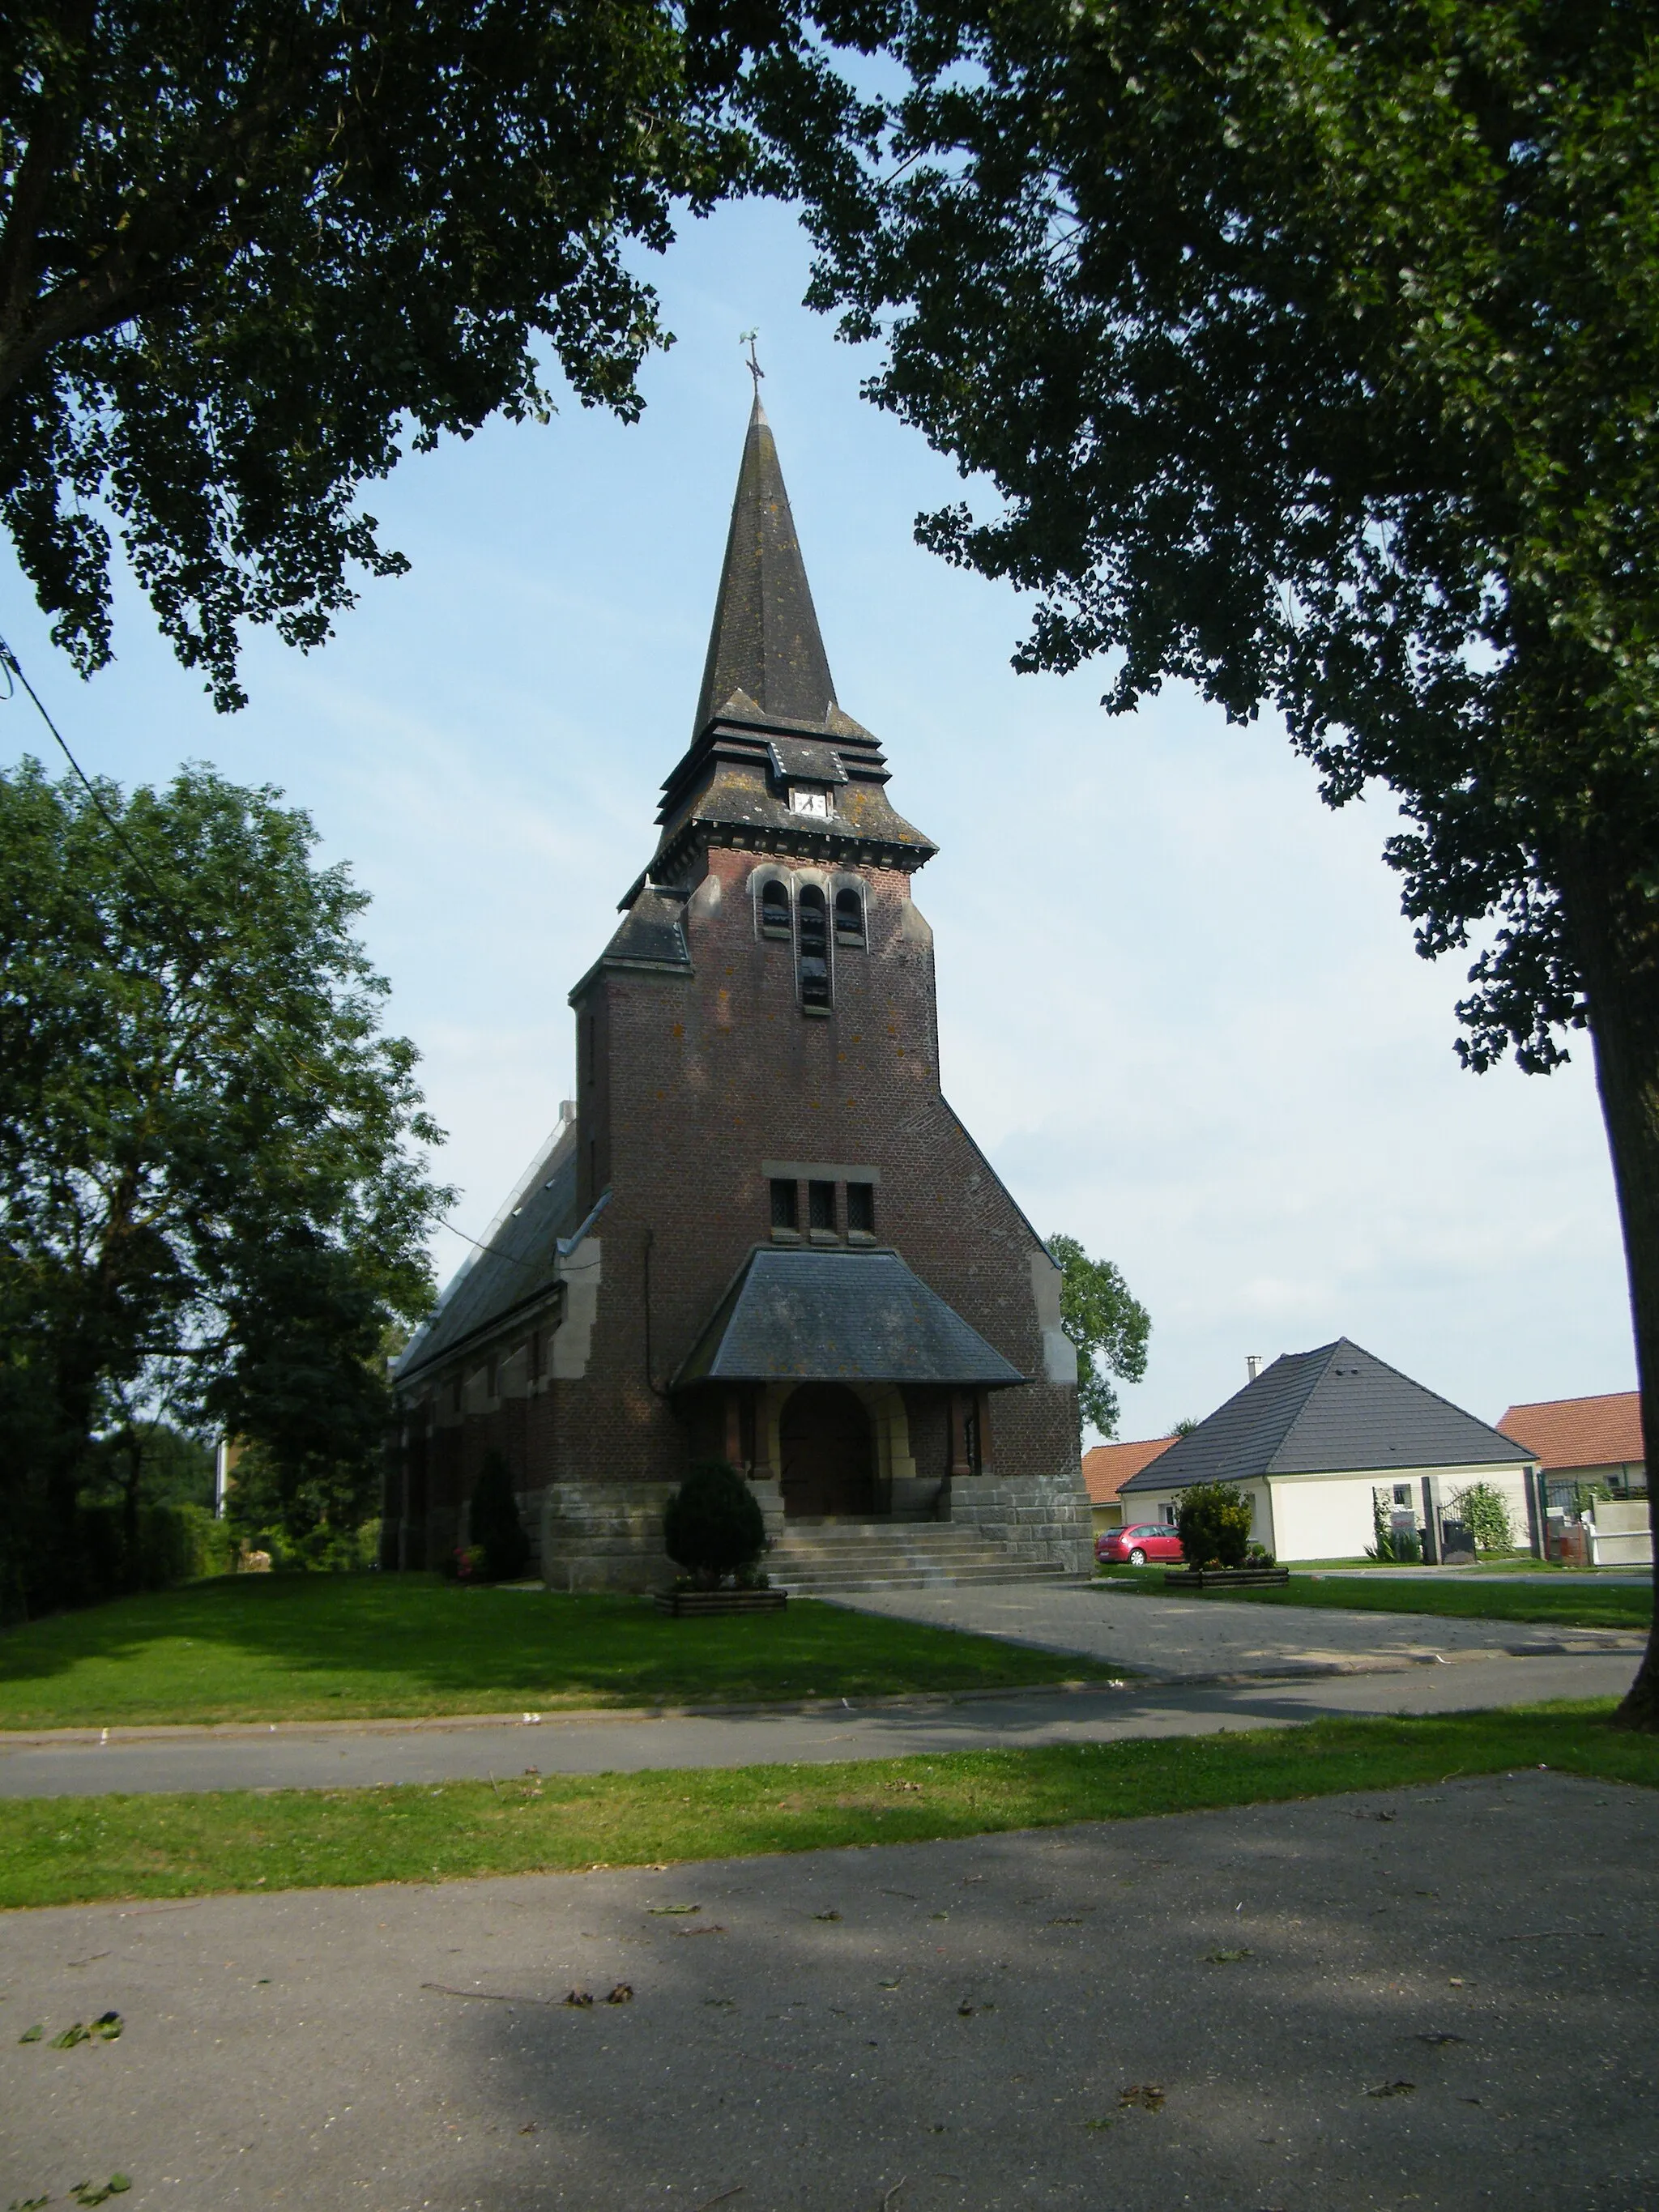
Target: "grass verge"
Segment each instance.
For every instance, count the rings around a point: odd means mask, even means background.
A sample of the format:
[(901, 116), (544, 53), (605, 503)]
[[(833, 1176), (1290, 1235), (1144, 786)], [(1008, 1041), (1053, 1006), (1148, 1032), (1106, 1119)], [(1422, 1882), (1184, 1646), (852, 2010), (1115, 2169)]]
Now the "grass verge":
[(0, 1906), (16, 1907), (591, 1869), (949, 1838), (1090, 1820), (1128, 1818), (1444, 1781), (1455, 1776), (1546, 1765), (1588, 1777), (1659, 1788), (1659, 1740), (1612, 1729), (1610, 1700), (1425, 1717), (1329, 1719), (1290, 1729), (856, 1763), (541, 1778), (365, 1790), (20, 1800), (0, 1803)]
[[(1243, 1602), (1306, 1607), (1505, 1620), (1645, 1631), (1652, 1624), (1653, 1598), (1651, 1586), (1599, 1583), (1592, 1580), (1532, 1584), (1505, 1579), (1491, 1582), (1417, 1578), (1392, 1580), (1383, 1569), (1374, 1575), (1328, 1579), (1314, 1573), (1292, 1571), (1288, 1586), (1186, 1594), (1182, 1602)], [(1166, 1594), (1162, 1569), (1119, 1568), (1097, 1577), (1098, 1582), (1116, 1589), (1160, 1596)]]
[(794, 1600), (782, 1613), (675, 1620), (658, 1615), (640, 1598), (454, 1587), (422, 1575), (233, 1577), (56, 1616), (0, 1636), (0, 1729), (386, 1717), (620, 1705), (771, 1700), (1012, 1686), (1107, 1673), (1105, 1667), (981, 1638)]

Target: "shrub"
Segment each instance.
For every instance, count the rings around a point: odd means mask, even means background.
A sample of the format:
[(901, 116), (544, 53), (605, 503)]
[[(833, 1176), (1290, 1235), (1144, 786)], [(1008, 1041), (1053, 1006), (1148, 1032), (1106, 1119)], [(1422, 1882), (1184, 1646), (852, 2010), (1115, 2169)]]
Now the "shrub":
[(759, 1505), (744, 1479), (727, 1462), (709, 1460), (694, 1466), (664, 1511), (664, 1541), (670, 1558), (687, 1571), (699, 1587), (715, 1588), (723, 1577), (750, 1575), (765, 1547), (764, 1523)]
[(1200, 1568), (1217, 1564), (1228, 1568), (1243, 1565), (1249, 1544), (1251, 1515), (1249, 1502), (1231, 1482), (1192, 1484), (1180, 1495), (1177, 1503), (1177, 1526), (1187, 1564)]
[(1478, 1551), (1513, 1549), (1513, 1535), (1509, 1504), (1504, 1494), (1491, 1483), (1475, 1482), (1455, 1493), (1450, 1500), (1452, 1512), (1468, 1530)]
[(81, 1602), (96, 1602), (118, 1595), (172, 1587), (191, 1580), (234, 1571), (236, 1547), (229, 1528), (203, 1507), (191, 1504), (144, 1504), (137, 1510), (136, 1542), (130, 1541), (123, 1505), (101, 1503), (82, 1507), (78, 1515), (79, 1565), (76, 1595)]
[(509, 1582), (523, 1577), (531, 1559), (531, 1547), (520, 1517), (510, 1469), (501, 1454), (495, 1450), (487, 1454), (472, 1497), (469, 1518), (470, 1547), (476, 1559), (481, 1579), (492, 1582)]

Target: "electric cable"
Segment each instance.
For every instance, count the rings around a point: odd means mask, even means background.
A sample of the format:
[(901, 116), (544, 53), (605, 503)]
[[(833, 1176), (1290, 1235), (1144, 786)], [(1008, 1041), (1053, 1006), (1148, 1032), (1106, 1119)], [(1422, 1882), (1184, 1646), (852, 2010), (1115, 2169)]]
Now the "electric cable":
[[(9, 686), (0, 703), (10, 703), (13, 681), (22, 688), (108, 829), (155, 896), (159, 905), (185, 940), (193, 933), (190, 924), (127, 837), (122, 825), (111, 812), (95, 783), (89, 778), (29, 679), (16, 653), (3, 635), (0, 635), (0, 671), (5, 674)], [(318, 1083), (319, 1073), (289, 1060), (272, 1041), (262, 1036), (256, 1024), (251, 1034), (268, 1064), (293, 1083)], [(444, 1214), (434, 1214), (433, 1221), (482, 1252), (495, 1256), (539, 1276), (546, 1270), (502, 1249), (474, 1237)], [(325, 1102), (321, 1113), (343, 1135), (354, 1133)]]

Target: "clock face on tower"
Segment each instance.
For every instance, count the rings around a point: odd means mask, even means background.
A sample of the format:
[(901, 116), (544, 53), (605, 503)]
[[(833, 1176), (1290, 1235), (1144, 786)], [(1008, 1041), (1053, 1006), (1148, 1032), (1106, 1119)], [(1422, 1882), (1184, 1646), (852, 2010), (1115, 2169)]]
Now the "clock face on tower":
[(827, 818), (832, 814), (832, 799), (829, 787), (796, 784), (790, 787), (789, 800), (791, 811), (803, 816)]

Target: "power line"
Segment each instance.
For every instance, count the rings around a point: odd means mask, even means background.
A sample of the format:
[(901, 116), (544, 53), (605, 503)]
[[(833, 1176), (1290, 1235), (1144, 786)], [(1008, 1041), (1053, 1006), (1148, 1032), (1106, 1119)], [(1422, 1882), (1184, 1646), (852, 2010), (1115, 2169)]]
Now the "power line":
[[(20, 684), (106, 826), (149, 887), (161, 908), (185, 939), (193, 933), (191, 926), (158, 882), (151, 869), (130, 842), (121, 824), (111, 812), (96, 785), (88, 775), (24, 671), (19, 658), (4, 636), (0, 635), (0, 671)], [(497, 1256), (534, 1274), (543, 1273), (541, 1267), (469, 1235), (445, 1214), (436, 1214), (434, 1221), (480, 1251)], [(252, 1036), (271, 1064), (292, 1081), (317, 1080), (317, 1073), (290, 1062), (273, 1042), (262, 1036), (255, 1025)], [(343, 1135), (352, 1133), (325, 1103), (322, 1113)]]

